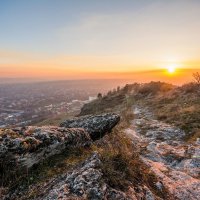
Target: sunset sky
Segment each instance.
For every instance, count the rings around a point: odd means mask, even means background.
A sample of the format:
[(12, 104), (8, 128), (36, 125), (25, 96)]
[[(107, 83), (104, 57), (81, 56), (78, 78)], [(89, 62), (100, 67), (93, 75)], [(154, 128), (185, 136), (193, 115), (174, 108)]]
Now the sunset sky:
[[(192, 80), (192, 73), (200, 70), (200, 0), (0, 0), (0, 77), (15, 78), (70, 79), (132, 79), (136, 81), (144, 82), (152, 80), (158, 80), (171, 82), (179, 84)], [(171, 66), (175, 66), (175, 72), (171, 73), (166, 70)]]

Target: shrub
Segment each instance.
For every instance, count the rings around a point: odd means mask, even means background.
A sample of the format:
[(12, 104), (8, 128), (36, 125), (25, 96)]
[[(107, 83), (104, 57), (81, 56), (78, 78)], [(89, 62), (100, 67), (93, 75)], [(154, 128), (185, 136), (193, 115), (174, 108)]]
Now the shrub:
[(169, 91), (173, 89), (175, 87), (171, 84), (160, 82), (151, 82), (149, 83), (143, 84), (140, 88), (138, 92), (140, 94), (141, 94), (145, 96), (151, 95), (155, 95), (159, 93), (160, 92), (164, 93)]
[(196, 93), (199, 87), (197, 84), (193, 83), (189, 83), (185, 84), (179, 88), (181, 91), (187, 94), (190, 93)]
[(199, 86), (200, 84), (200, 73), (198, 72), (194, 73), (193, 72), (193, 76), (195, 81)]

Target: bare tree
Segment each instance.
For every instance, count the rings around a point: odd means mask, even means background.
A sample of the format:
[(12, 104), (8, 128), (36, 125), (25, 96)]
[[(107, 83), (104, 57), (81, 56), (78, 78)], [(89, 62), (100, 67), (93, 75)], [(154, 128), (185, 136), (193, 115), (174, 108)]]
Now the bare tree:
[(193, 76), (195, 81), (199, 86), (200, 84), (200, 73), (199, 72), (195, 72), (194, 74), (193, 72)]

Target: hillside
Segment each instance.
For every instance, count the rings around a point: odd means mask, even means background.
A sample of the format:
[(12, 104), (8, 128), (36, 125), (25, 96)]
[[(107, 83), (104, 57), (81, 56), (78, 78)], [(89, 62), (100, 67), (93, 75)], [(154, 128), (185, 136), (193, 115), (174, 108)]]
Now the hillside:
[(134, 105), (138, 105), (148, 107), (153, 113), (156, 118), (160, 120), (174, 125), (182, 129), (186, 132), (187, 137), (184, 139), (189, 140), (194, 140), (200, 136), (200, 89), (199, 85), (194, 83), (190, 83), (179, 87), (169, 84), (160, 82), (152, 82), (145, 84), (131, 84), (127, 85), (119, 91), (112, 92), (105, 96), (90, 103), (83, 106), (81, 110), (80, 115), (85, 115), (90, 114), (108, 112), (106, 111), (114, 110), (117, 112), (121, 109), (122, 105), (130, 104), (134, 106)]
[(65, 199), (69, 200), (80, 199), (101, 200), (105, 199), (112, 200), (138, 200), (142, 199), (149, 200), (166, 200), (183, 199), (194, 200), (199, 199), (200, 181), (200, 173), (199, 169), (200, 161), (200, 148), (199, 135), (200, 125), (199, 121), (200, 105), (199, 85), (192, 83), (178, 87), (170, 84), (159, 82), (152, 82), (145, 84), (130, 84), (109, 92), (103, 96), (99, 94), (97, 99), (84, 105), (76, 118), (70, 119), (63, 119), (59, 126), (33, 126), (8, 129), (1, 129), (0, 134), (1, 143), (0, 150), (0, 180), (1, 184), (0, 195), (2, 200), (23, 200), (30, 199), (34, 200)]
[[(146, 94), (140, 92), (135, 95), (136, 102), (142, 105), (146, 106), (152, 111), (156, 118), (163, 121), (176, 126), (184, 130), (186, 134), (185, 140), (189, 141), (190, 140), (195, 140), (199, 137), (200, 123), (200, 90), (198, 85), (193, 83), (189, 83), (180, 87), (175, 87), (163, 84), (163, 86), (159, 89), (157, 94), (153, 94), (150, 89)], [(148, 85), (142, 87), (148, 89)], [(154, 87), (155, 83), (150, 87)], [(142, 97), (147, 96), (147, 99)]]

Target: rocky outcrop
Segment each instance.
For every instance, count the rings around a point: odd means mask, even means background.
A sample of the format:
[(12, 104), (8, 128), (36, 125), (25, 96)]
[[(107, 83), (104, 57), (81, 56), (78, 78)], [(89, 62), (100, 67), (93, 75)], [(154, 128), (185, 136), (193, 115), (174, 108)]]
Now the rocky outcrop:
[[(113, 188), (106, 182), (104, 178), (107, 175), (103, 174), (103, 173), (101, 168), (103, 164), (98, 153), (94, 152), (91, 157), (86, 160), (79, 166), (61, 178), (54, 181), (55, 184), (51, 185), (51, 189), (39, 198), (33, 200), (40, 200), (38, 199), (49, 200), (56, 200), (60, 199), (71, 200), (113, 200), (138, 200), (143, 199), (150, 200), (154, 200), (156, 199), (161, 200), (161, 198), (154, 194), (147, 186), (142, 184), (134, 186), (130, 185), (128, 189), (124, 192), (118, 189)], [(159, 187), (159, 182), (158, 185), (157, 187)]]
[(142, 160), (149, 168), (157, 178), (159, 181), (160, 188), (165, 187), (172, 199), (180, 199), (193, 200), (200, 199), (200, 179), (199, 181), (200, 173), (200, 145), (198, 141), (190, 143), (185, 142), (184, 139), (185, 133), (178, 128), (155, 119), (151, 112), (149, 112), (147, 108), (137, 106), (134, 111), (135, 117), (133, 121), (132, 126), (126, 130), (127, 135), (135, 142), (136, 140), (137, 146), (141, 148), (140, 156)]
[(98, 115), (90, 116), (86, 116), (78, 118), (67, 120), (60, 124), (61, 127), (72, 128), (83, 128), (89, 133), (91, 138), (94, 140), (98, 139), (102, 137), (108, 132), (110, 132), (115, 125), (120, 121), (120, 116), (116, 114), (110, 114), (111, 113), (107, 114)]
[(38, 127), (31, 126), (27, 127), (10, 129), (0, 129), (0, 158), (1, 176), (5, 174), (8, 176), (9, 173), (14, 174), (18, 171), (23, 172), (23, 169), (27, 170), (31, 168), (35, 164), (37, 164), (53, 155), (61, 153), (64, 149), (68, 148), (77, 147), (88, 145), (92, 142), (89, 135), (84, 129), (71, 129), (59, 127), (48, 126), (42, 127)]
[(94, 200), (101, 200), (105, 199), (110, 200), (133, 200), (135, 199), (131, 197), (120, 191), (116, 190), (112, 188), (106, 184), (103, 178), (103, 174), (101, 170), (101, 164), (102, 164), (97, 153), (94, 153), (90, 158), (86, 160), (83, 164), (76, 169), (69, 173), (63, 178), (59, 181), (58, 181), (56, 185), (53, 186), (52, 190), (41, 199), (46, 200), (56, 200), (60, 199), (71, 200), (75, 199), (79, 200), (83, 199)]
[(185, 200), (193, 200), (200, 199), (200, 192), (199, 194), (200, 188), (200, 181), (197, 179), (190, 176), (186, 173), (176, 170), (173, 169), (161, 162), (155, 162), (148, 159), (143, 158), (143, 160), (149, 167), (160, 181), (160, 185), (162, 190), (162, 187), (166, 188), (172, 199)]
[(91, 116), (70, 120), (68, 120), (61, 124), (62, 127), (50, 126), (46, 126), (40, 127), (32, 126), (15, 128), (5, 129), (0, 129), (0, 184), (4, 181), (6, 173), (6, 180), (9, 180), (9, 177), (16, 176), (20, 173), (20, 175), (26, 172), (35, 165), (40, 163), (44, 160), (54, 155), (62, 153), (62, 151), (69, 148), (73, 148), (90, 145), (94, 139), (100, 138), (108, 132), (119, 122), (120, 118), (118, 115), (112, 114), (104, 114), (106, 115)]
[(178, 170), (184, 172), (193, 177), (196, 178), (200, 177), (200, 145), (194, 144), (181, 144), (177, 142), (172, 142), (169, 144), (165, 142), (158, 143), (154, 142), (150, 142), (147, 146), (146, 151), (143, 152), (143, 156), (155, 162), (161, 162), (173, 169)]
[(146, 141), (147, 145), (145, 150), (142, 155), (147, 158), (155, 162), (161, 162), (173, 169), (181, 171), (186, 173), (193, 177), (200, 177), (200, 145), (198, 142), (188, 143), (184, 142), (185, 132), (171, 125), (154, 119), (153, 115), (149, 111), (142, 109), (137, 108), (135, 111), (135, 118), (134, 122), (135, 130), (143, 137), (141, 141)]
[[(163, 200), (159, 196), (150, 190), (146, 185), (141, 183), (136, 185), (131, 184), (124, 192), (119, 189), (115, 189), (109, 185), (106, 179), (106, 174), (103, 173), (102, 167), (103, 165), (100, 154), (94, 151), (89, 158), (69, 171), (64, 173), (63, 174), (46, 181), (41, 184), (35, 185), (28, 188), (28, 194), (34, 194), (37, 189), (37, 194), (34, 196), (31, 195), (31, 198), (26, 198), (26, 190), (18, 188), (18, 190), (12, 191), (3, 196), (1, 200), (13, 200), (17, 199), (22, 200), (30, 199), (35, 200), (57, 200), (61, 199), (66, 200), (113, 200), (139, 200), (143, 199), (150, 200)], [(162, 184), (158, 182), (159, 183), (153, 183), (155, 187), (157, 187), (163, 190)]]

